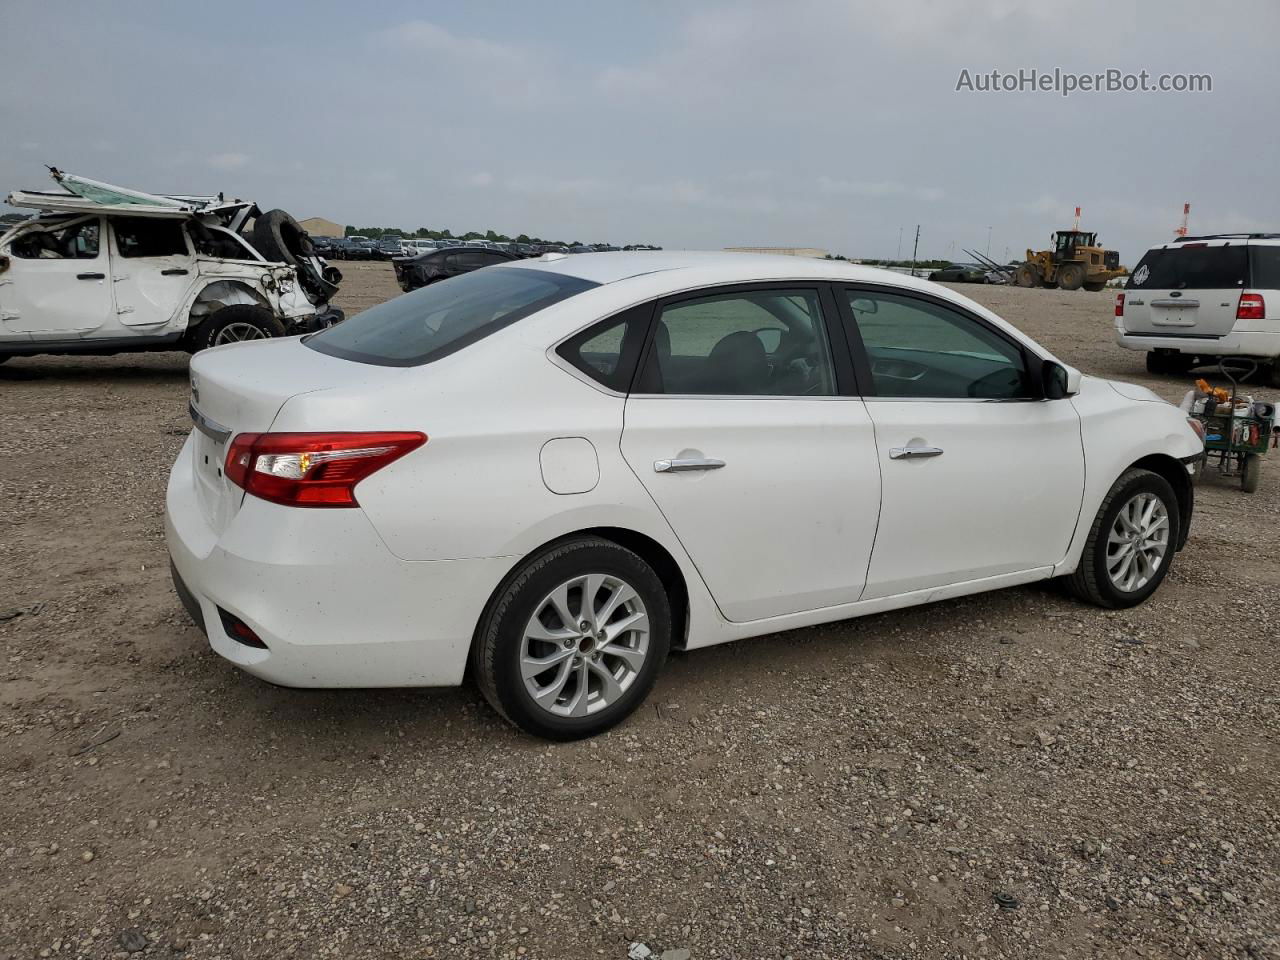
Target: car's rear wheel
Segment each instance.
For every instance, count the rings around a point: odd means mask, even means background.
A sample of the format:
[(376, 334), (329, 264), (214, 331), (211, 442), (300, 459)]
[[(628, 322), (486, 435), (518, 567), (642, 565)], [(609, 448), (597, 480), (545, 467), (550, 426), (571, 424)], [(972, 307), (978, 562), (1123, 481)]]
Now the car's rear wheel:
[(1106, 496), (1091, 527), (1079, 565), (1075, 572), (1066, 577), (1067, 585), (1078, 598), (1105, 608), (1121, 608), (1134, 606), (1146, 600), (1158, 587), (1167, 573), (1179, 540), (1181, 522), (1176, 496), (1168, 481), (1155, 472), (1135, 468), (1127, 471), (1118, 479)]
[(267, 339), (284, 335), (284, 325), (266, 308), (250, 304), (232, 304), (216, 311), (205, 320), (195, 332), (192, 344), (193, 352), (230, 343)]
[(671, 613), (667, 594), (655, 571), (637, 554), (613, 542), (597, 538), (580, 538), (561, 543), (527, 561), (502, 587), (479, 625), (472, 652), (472, 668), (481, 692), (498, 712), (526, 732), (556, 740), (573, 740), (598, 734), (620, 722), (645, 699), (666, 659), (671, 639)]

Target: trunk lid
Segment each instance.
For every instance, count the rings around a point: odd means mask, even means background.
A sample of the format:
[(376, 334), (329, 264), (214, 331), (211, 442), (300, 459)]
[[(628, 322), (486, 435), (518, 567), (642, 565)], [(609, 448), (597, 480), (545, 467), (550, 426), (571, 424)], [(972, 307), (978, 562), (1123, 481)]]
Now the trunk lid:
[(1248, 248), (1242, 241), (1219, 241), (1177, 243), (1149, 250), (1126, 283), (1123, 328), (1128, 334), (1207, 339), (1218, 338), (1230, 333), (1234, 326), (1241, 293), (1250, 286)]
[(356, 385), (366, 381), (393, 377), (400, 371), (347, 361), (307, 348), (298, 337), (227, 345), (195, 354), (190, 364), (190, 411), (194, 426), (193, 469), (196, 497), (207, 524), (221, 534), (240, 507), (245, 492), (225, 477), (223, 468), (230, 440), (239, 434), (268, 432), (286, 401), (301, 394)]

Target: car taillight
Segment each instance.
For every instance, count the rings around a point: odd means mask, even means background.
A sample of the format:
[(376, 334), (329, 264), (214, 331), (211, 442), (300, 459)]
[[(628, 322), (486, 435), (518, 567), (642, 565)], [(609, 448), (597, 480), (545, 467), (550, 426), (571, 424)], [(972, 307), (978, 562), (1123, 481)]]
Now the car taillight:
[(1265, 318), (1265, 303), (1262, 294), (1245, 293), (1240, 296), (1236, 317), (1239, 320), (1260, 320)]
[(1124, 317), (1124, 312), (1125, 294), (1122, 292), (1116, 294), (1114, 313), (1115, 317)]
[(250, 494), (278, 504), (305, 507), (358, 507), (353, 489), (360, 481), (427, 442), (427, 436), (418, 432), (330, 432), (326, 433), (293, 433), (241, 434), (232, 439), (223, 469), (227, 478)]
[(1204, 424), (1199, 420), (1195, 418), (1187, 417), (1187, 423), (1198, 436), (1203, 444), (1206, 434)]

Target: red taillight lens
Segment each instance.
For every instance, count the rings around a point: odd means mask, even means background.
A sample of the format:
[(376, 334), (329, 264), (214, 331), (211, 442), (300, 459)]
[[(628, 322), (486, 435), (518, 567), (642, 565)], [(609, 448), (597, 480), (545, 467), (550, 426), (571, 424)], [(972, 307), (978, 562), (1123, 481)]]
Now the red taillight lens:
[(1245, 293), (1240, 296), (1236, 318), (1240, 320), (1261, 320), (1265, 318), (1265, 303), (1262, 294)]
[(1122, 292), (1116, 294), (1114, 313), (1115, 317), (1124, 317), (1124, 312), (1125, 294)]
[(361, 480), (427, 442), (426, 435), (416, 432), (335, 432), (331, 433), (295, 433), (239, 434), (231, 441), (224, 468), (227, 478), (254, 496), (283, 505), (309, 507), (358, 507), (353, 489)]

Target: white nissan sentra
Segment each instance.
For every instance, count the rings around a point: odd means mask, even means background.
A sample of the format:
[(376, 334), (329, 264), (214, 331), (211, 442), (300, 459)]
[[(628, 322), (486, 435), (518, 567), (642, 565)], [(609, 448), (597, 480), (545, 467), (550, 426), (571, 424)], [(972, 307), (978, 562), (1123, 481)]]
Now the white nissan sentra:
[(174, 465), (167, 493), (167, 535), (178, 593), (219, 654), (271, 683), (303, 687), (459, 685), (469, 670), (493, 707), (528, 732), (560, 740), (592, 735), (624, 719), (646, 696), (672, 647), (689, 649), (1060, 576), (1083, 599), (1112, 609), (1141, 603), (1157, 588), (1187, 537), (1194, 499), (1189, 475), (1203, 442), (1181, 411), (1142, 387), (1083, 376), (983, 307), (935, 283), (842, 263), (756, 254), (641, 253), (546, 257), (481, 269), (398, 297), (313, 336), (215, 348), (191, 360), (191, 434)]

